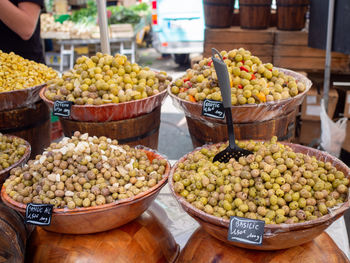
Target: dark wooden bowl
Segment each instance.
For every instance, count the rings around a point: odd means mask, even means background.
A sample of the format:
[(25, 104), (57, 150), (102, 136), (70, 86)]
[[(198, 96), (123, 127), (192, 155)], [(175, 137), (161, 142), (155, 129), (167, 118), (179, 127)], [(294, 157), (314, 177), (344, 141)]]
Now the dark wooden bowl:
[(0, 262), (24, 262), (26, 245), (30, 234), (34, 229), (34, 226), (25, 224), (24, 219), (21, 215), (14, 210), (8, 207), (0, 201)]
[(40, 100), (39, 91), (47, 84), (43, 84), (37, 86), (20, 90), (16, 90), (7, 92), (1, 92), (0, 95), (0, 111), (21, 108), (30, 106)]
[(185, 263), (189, 263), (193, 262), (200, 263), (214, 262), (218, 263), (231, 262), (258, 263), (278, 263), (282, 262), (301, 263), (345, 263), (349, 261), (346, 255), (341, 251), (330, 237), (324, 232), (310, 242), (288, 249), (273, 251), (258, 251), (239, 248), (230, 246), (208, 235), (203, 228), (199, 228), (191, 237), (179, 256), (178, 262)]
[[(263, 240), (263, 242), (261, 246), (240, 243), (227, 240), (229, 223), (229, 220), (210, 215), (196, 208), (189, 203), (181, 196), (174, 191), (173, 174), (177, 168), (179, 162), (186, 160), (188, 154), (180, 159), (173, 167), (169, 176), (169, 183), (171, 191), (177, 200), (186, 212), (201, 224), (205, 231), (214, 237), (228, 244), (245, 248), (260, 250), (275, 250), (288, 248), (300, 245), (310, 241), (319, 235), (330, 225), (337, 219), (350, 207), (350, 203), (349, 199), (339, 207), (335, 209), (330, 213), (314, 220), (301, 223), (287, 224), (273, 224), (265, 225)], [(296, 152), (300, 152), (311, 156), (315, 156), (319, 160), (331, 162), (336, 168), (344, 173), (346, 177), (350, 178), (350, 168), (348, 167), (341, 161), (327, 153), (311, 148), (295, 144), (282, 142), (284, 145), (288, 145)], [(190, 153), (201, 150), (199, 147), (194, 151)], [(209, 147), (208, 144), (202, 147)]]
[[(25, 140), (21, 138), (20, 139), (24, 140), (24, 142), (26, 146), (26, 151), (17, 163), (15, 163), (7, 168), (2, 170), (0, 170), (0, 188), (4, 182), (9, 175), (11, 170), (12, 169), (18, 166), (21, 166), (27, 162), (30, 156), (31, 152), (31, 145)], [(6, 135), (7, 137), (18, 138), (20, 138), (19, 137), (12, 135)]]
[[(280, 116), (281, 115), (294, 111), (303, 101), (306, 94), (311, 87), (312, 83), (308, 78), (299, 73), (289, 70), (281, 68), (276, 68), (287, 75), (292, 76), (297, 80), (303, 82), (306, 87), (305, 91), (292, 98), (284, 99), (286, 100), (275, 101), (258, 104), (248, 104), (237, 106), (233, 106), (231, 107), (233, 122), (236, 123), (245, 123), (260, 122), (270, 120)], [(173, 101), (173, 103), (183, 109), (186, 116), (203, 120), (210, 122), (208, 123), (216, 122), (225, 124), (225, 120), (220, 120), (207, 117), (202, 115), (202, 103), (196, 103), (188, 101), (181, 99), (175, 95), (171, 91), (171, 85), (169, 85), (168, 92)]]
[[(46, 230), (59, 233), (72, 234), (87, 234), (101, 232), (115, 228), (125, 224), (136, 218), (145, 211), (156, 197), (162, 187), (166, 184), (170, 170), (170, 165), (167, 161), (167, 166), (162, 180), (157, 184), (148, 190), (133, 197), (106, 204), (93, 207), (69, 209), (67, 208), (61, 208), (53, 209), (51, 224), (50, 226), (42, 227)], [(1, 194), (4, 203), (10, 207), (25, 215), (26, 205), (15, 201), (6, 194), (5, 187), (2, 187)], [(153, 151), (143, 149), (151, 161), (155, 158), (160, 159), (166, 159)]]
[(76, 235), (60, 234), (46, 231), (39, 227), (33, 232), (27, 246), (26, 262), (45, 263), (58, 263), (62, 262), (69, 263), (81, 262), (90, 263), (110, 262), (131, 263), (160, 263), (175, 262), (181, 249), (176, 243), (172, 235), (163, 223), (164, 218), (148, 210), (136, 219), (118, 228), (96, 234)]
[[(152, 112), (156, 107), (160, 106), (167, 95), (167, 89), (157, 94), (143, 99), (132, 101), (126, 102), (115, 104), (116, 103), (111, 103), (100, 105), (72, 105), (71, 110), (71, 115), (69, 119), (73, 120), (89, 122), (101, 122), (116, 121), (136, 117), (148, 113)], [(40, 92), (40, 96), (49, 107), (53, 110), (54, 102), (48, 99), (43, 95), (47, 88), (43, 88)]]

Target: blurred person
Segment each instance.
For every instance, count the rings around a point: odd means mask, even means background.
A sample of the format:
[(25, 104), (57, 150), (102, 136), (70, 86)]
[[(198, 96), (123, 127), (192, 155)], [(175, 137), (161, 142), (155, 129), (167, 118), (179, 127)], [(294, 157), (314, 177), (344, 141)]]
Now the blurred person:
[(13, 52), (27, 59), (33, 60), (40, 63), (45, 63), (43, 53), (43, 49), (40, 37), (40, 16), (41, 8), (43, 8), (44, 0), (0, 0), (0, 50), (7, 53)]

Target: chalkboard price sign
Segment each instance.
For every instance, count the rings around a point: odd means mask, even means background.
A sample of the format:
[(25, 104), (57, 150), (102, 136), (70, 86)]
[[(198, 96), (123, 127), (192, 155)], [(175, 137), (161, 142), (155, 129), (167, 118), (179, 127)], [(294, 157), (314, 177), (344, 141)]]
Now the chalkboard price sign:
[(231, 216), (230, 221), (228, 235), (228, 241), (234, 241), (242, 243), (257, 245), (261, 245), (263, 240), (264, 229), (265, 221), (259, 220), (255, 220), (246, 218)]
[(42, 226), (47, 226), (51, 224), (51, 219), (52, 215), (53, 205), (49, 204), (38, 204), (28, 203), (26, 209), (25, 219), (25, 223)]
[(221, 101), (217, 101), (206, 99), (203, 102), (202, 111), (202, 115), (218, 119), (224, 119), (225, 117), (225, 111), (223, 105)]
[(71, 107), (73, 103), (72, 101), (60, 101), (58, 100), (54, 102), (53, 113), (54, 116), (65, 117), (69, 117), (71, 112)]

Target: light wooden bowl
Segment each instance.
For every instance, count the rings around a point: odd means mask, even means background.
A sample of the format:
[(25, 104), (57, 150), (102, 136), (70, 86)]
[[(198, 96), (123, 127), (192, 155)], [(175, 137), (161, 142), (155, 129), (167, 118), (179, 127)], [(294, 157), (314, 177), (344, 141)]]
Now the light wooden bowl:
[(279, 263), (283, 262), (298, 263), (348, 263), (349, 261), (346, 255), (341, 251), (330, 237), (324, 232), (310, 242), (288, 249), (273, 251), (259, 251), (239, 248), (230, 246), (209, 235), (200, 226), (190, 238), (183, 250), (181, 252), (178, 262), (185, 263), (189, 263), (193, 262), (200, 263), (214, 262), (218, 263), (231, 262), (258, 263)]
[[(230, 245), (246, 248), (260, 250), (275, 250), (288, 248), (300, 245), (310, 241), (319, 235), (330, 225), (337, 219), (350, 207), (350, 203), (349, 199), (338, 208), (332, 211), (332, 213), (313, 220), (301, 223), (287, 224), (273, 224), (265, 225), (263, 240), (263, 242), (261, 246), (240, 243), (227, 240), (229, 223), (229, 220), (210, 215), (194, 207), (184, 198), (174, 191), (173, 175), (177, 167), (179, 162), (183, 162), (187, 157), (188, 153), (180, 159), (173, 167), (169, 176), (169, 183), (171, 191), (184, 210), (191, 216), (200, 223), (204, 230), (214, 237)], [(285, 145), (289, 145), (295, 152), (300, 152), (311, 156), (315, 156), (318, 160), (328, 161), (339, 170), (343, 172), (347, 178), (350, 178), (350, 169), (341, 161), (327, 153), (318, 150), (300, 145), (281, 142)], [(208, 144), (202, 147), (209, 147)], [(197, 148), (193, 153), (201, 148)]]
[[(157, 184), (148, 190), (133, 197), (107, 204), (93, 207), (69, 209), (67, 208), (63, 208), (53, 209), (51, 224), (52, 225), (43, 227), (46, 230), (59, 233), (74, 234), (85, 234), (101, 232), (115, 228), (125, 224), (136, 218), (145, 211), (156, 197), (162, 187), (166, 184), (170, 170), (170, 165), (167, 161), (167, 166), (162, 180)], [(25, 215), (26, 205), (15, 201), (6, 194), (5, 187), (2, 187), (1, 196), (4, 203), (8, 206)], [(165, 158), (156, 153), (149, 150), (144, 150), (150, 160), (157, 159), (165, 159)]]
[(33, 232), (27, 246), (26, 262), (45, 263), (58, 263), (63, 262), (67, 263), (84, 262), (98, 263), (109, 262), (132, 263), (170, 263), (175, 262), (180, 250), (179, 245), (175, 242), (174, 238), (163, 223), (164, 218), (154, 213), (149, 209), (136, 219), (118, 228), (96, 234), (76, 235), (60, 234), (46, 231), (39, 227)]
[[(290, 70), (274, 67), (289, 76), (293, 76), (295, 79), (304, 83), (306, 87), (306, 90), (294, 97), (283, 100), (277, 101), (267, 102), (259, 104), (248, 104), (237, 106), (233, 106), (231, 107), (233, 122), (236, 123), (245, 123), (260, 122), (270, 120), (280, 116), (286, 113), (289, 113), (296, 109), (303, 101), (306, 94), (311, 87), (312, 83), (308, 78), (299, 73)], [(225, 124), (225, 120), (213, 119), (202, 115), (202, 103), (194, 102), (187, 101), (178, 97), (171, 92), (171, 85), (169, 85), (168, 92), (174, 103), (175, 104), (182, 108), (186, 116), (203, 120), (210, 122), (208, 123), (216, 122)]]
[[(132, 118), (148, 113), (152, 112), (156, 107), (160, 106), (167, 95), (167, 89), (157, 94), (143, 99), (114, 104), (116, 103), (111, 103), (100, 105), (72, 105), (71, 110), (71, 115), (68, 119), (87, 122), (102, 122), (115, 121), (127, 119)], [(53, 109), (54, 103), (53, 101), (49, 100), (44, 96), (47, 86), (40, 91), (40, 96), (49, 107), (51, 109)]]
[[(21, 166), (27, 162), (30, 156), (31, 152), (31, 145), (25, 140), (21, 138), (20, 139), (24, 140), (26, 146), (26, 150), (25, 152), (18, 162), (17, 162), (5, 169), (1, 170), (0, 171), (0, 188), (4, 182), (9, 175), (11, 170), (12, 169), (18, 166)], [(18, 137), (13, 135), (9, 135), (5, 134), (5, 136), (15, 138), (20, 138)]]

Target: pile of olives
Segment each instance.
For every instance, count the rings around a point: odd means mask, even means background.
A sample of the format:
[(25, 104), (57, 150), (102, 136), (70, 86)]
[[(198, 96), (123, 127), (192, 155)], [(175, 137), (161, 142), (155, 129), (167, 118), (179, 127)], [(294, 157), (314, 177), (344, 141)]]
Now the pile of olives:
[(167, 161), (163, 159), (154, 159), (150, 161), (145, 151), (124, 145), (118, 145), (118, 141), (103, 137), (90, 137), (86, 134), (75, 133), (71, 138), (66, 137), (57, 143), (52, 143), (42, 155), (38, 155), (35, 160), (31, 160), (22, 168), (18, 167), (11, 170), (9, 178), (5, 181), (6, 193), (14, 200), (21, 203), (51, 204), (58, 208), (66, 208), (73, 209), (79, 207), (85, 207), (96, 206), (114, 202), (118, 200), (134, 197), (156, 185), (162, 179), (166, 169)]
[(27, 145), (23, 139), (17, 137), (7, 136), (0, 133), (0, 171), (5, 169), (18, 162), (22, 157), (25, 153), (27, 149)]
[(20, 90), (40, 85), (45, 83), (49, 80), (53, 79), (57, 77), (57, 73), (52, 69), (43, 64), (37, 63), (33, 61), (24, 58), (13, 53), (5, 53), (0, 50), (0, 92), (7, 92), (16, 90)]
[[(257, 57), (252, 55), (250, 51), (241, 48), (232, 50), (228, 52), (224, 51), (220, 52), (223, 59), (227, 66), (229, 74), (231, 87), (231, 101), (232, 105), (256, 104), (272, 101), (277, 101), (293, 97), (306, 90), (305, 84), (294, 79), (294, 77), (285, 75), (284, 73), (273, 67), (272, 63), (263, 64), (261, 60)], [(174, 82), (170, 91), (181, 99), (193, 102), (199, 102), (208, 99), (222, 101), (221, 94), (214, 66), (211, 58), (204, 58), (198, 63), (193, 65), (193, 68), (187, 70), (186, 74)]]
[(174, 190), (183, 197), (192, 205), (208, 214), (227, 219), (231, 216), (236, 216), (264, 220), (267, 224), (296, 223), (315, 219), (329, 213), (328, 209), (342, 203), (347, 199), (349, 180), (342, 171), (337, 170), (331, 163), (318, 160), (313, 156), (294, 152), (290, 147), (277, 142), (277, 138), (273, 137), (269, 142), (242, 141), (238, 142), (239, 147), (253, 151), (253, 153), (236, 161), (233, 157), (228, 163), (213, 162), (213, 157), (219, 152), (226, 148), (228, 144), (219, 146), (213, 145), (207, 148), (203, 148), (188, 155), (185, 161), (179, 162), (173, 176)]
[(163, 71), (157, 73), (151, 70), (147, 67), (142, 68), (138, 64), (129, 62), (126, 56), (118, 54), (114, 56), (98, 53), (90, 58), (84, 56), (77, 58), (74, 69), (63, 74), (62, 78), (56, 79), (50, 82), (48, 88), (44, 94), (46, 98), (52, 101), (61, 100), (71, 101), (78, 105), (100, 105), (110, 103), (120, 103), (135, 100), (143, 99), (156, 94), (166, 89), (172, 79)]

